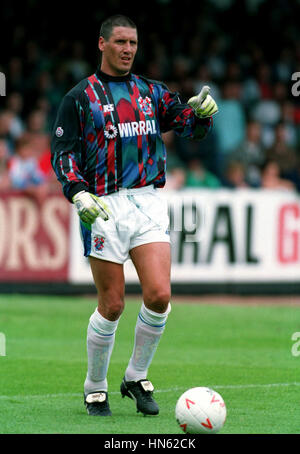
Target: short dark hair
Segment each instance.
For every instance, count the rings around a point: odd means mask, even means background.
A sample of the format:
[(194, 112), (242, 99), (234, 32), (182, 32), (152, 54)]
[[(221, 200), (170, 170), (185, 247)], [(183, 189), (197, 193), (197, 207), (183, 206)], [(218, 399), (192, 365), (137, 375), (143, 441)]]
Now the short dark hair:
[(110, 37), (112, 33), (114, 27), (127, 27), (137, 29), (137, 27), (133, 21), (129, 18), (127, 16), (121, 15), (115, 15), (107, 18), (102, 24), (100, 30), (100, 36), (101, 36), (107, 41)]

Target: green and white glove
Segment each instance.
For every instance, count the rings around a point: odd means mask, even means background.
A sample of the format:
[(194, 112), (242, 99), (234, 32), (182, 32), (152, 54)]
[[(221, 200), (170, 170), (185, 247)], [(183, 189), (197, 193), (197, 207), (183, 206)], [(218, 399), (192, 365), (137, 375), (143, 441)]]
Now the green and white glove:
[(77, 212), (79, 216), (82, 221), (88, 224), (93, 224), (99, 215), (105, 222), (109, 219), (109, 212), (108, 208), (105, 203), (101, 199), (101, 198), (97, 196), (86, 191), (81, 191), (73, 196), (72, 200), (76, 208)]
[(206, 118), (211, 116), (218, 112), (218, 107), (215, 101), (209, 94), (210, 90), (210, 86), (204, 86), (198, 95), (192, 97), (188, 100), (188, 104), (193, 108), (197, 117), (202, 118)]

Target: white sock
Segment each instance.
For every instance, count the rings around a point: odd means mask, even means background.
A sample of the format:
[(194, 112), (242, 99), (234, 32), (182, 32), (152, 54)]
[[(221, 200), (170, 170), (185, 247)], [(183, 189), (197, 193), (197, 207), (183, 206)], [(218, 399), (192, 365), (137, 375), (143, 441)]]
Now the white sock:
[(170, 302), (167, 311), (164, 313), (157, 313), (146, 308), (143, 302), (137, 321), (135, 331), (135, 335), (134, 348), (127, 368), (125, 374), (125, 381), (137, 381), (147, 378), (148, 369), (150, 365), (165, 327), (168, 315), (171, 309)]
[(98, 391), (107, 391), (108, 386), (106, 377), (111, 355), (113, 349), (115, 337), (115, 332), (117, 328), (119, 320), (114, 321), (110, 321), (104, 318), (96, 309), (90, 318), (87, 333), (88, 370), (84, 386), (84, 390), (85, 394)]

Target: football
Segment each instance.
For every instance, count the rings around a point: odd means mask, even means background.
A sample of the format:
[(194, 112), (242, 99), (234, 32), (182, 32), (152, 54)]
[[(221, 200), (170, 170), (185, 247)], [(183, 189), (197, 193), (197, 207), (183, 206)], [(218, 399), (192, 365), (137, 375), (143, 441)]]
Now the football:
[(176, 420), (184, 433), (191, 434), (218, 433), (224, 425), (226, 418), (226, 407), (223, 399), (219, 393), (207, 387), (196, 387), (187, 390), (181, 395), (176, 404), (175, 413)]

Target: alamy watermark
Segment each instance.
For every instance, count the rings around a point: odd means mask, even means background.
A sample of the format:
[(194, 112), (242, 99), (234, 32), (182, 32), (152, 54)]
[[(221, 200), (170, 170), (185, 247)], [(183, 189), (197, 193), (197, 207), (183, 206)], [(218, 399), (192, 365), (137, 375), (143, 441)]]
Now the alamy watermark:
[(292, 345), (291, 352), (294, 357), (296, 357), (300, 356), (300, 332), (294, 332), (292, 335), (291, 340), (296, 342)]
[(6, 78), (4, 73), (0, 72), (0, 96), (6, 96)]
[(6, 356), (6, 339), (5, 334), (0, 332), (0, 356)]
[(292, 74), (291, 80), (296, 82), (292, 85), (291, 91), (293, 96), (298, 97), (296, 96), (300, 96), (300, 72), (296, 72)]

